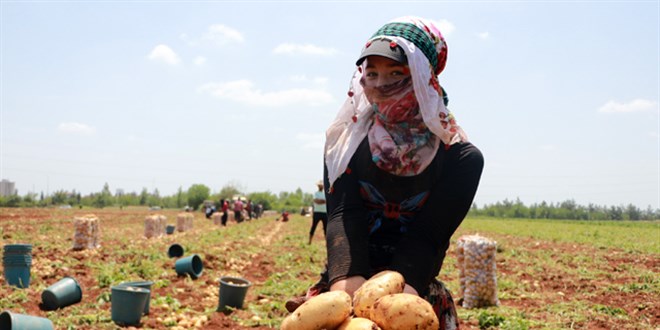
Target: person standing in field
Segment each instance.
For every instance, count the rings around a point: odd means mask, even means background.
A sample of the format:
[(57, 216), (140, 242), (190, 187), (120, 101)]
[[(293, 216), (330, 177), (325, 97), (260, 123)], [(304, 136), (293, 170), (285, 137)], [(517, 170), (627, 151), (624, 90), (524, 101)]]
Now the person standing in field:
[(228, 213), (229, 205), (227, 200), (223, 199), (222, 198), (220, 202), (222, 213), (221, 222), (222, 226), (226, 226), (228, 217)]
[(472, 144), (447, 107), (449, 100), (437, 77), (446, 66), (447, 45), (437, 26), (430, 20), (408, 16), (393, 20), (380, 28), (367, 40), (357, 61), (347, 98), (327, 132), (324, 153), (324, 181), (328, 219), (326, 235), (327, 270), (303, 298), (290, 300), (286, 305), (288, 310), (295, 310), (301, 301), (328, 290), (343, 290), (351, 295), (371, 276), (382, 270), (398, 271), (406, 281), (404, 292), (419, 295), (431, 303), (440, 321), (440, 329), (457, 329), (458, 323), (454, 303), (449, 290), (437, 279), (453, 234), (466, 216), (477, 190), (484, 162), (481, 152)]
[(240, 198), (238, 198), (234, 203), (234, 209), (235, 219), (237, 223), (243, 222), (242, 221), (242, 214), (244, 207), (242, 202)]
[(323, 190), (323, 181), (318, 181), (317, 186), (318, 190), (314, 193), (313, 206), (313, 210), (312, 223), (309, 235), (309, 240), (308, 244), (311, 244), (315, 231), (319, 222), (321, 222), (323, 226), (323, 232), (325, 237), (326, 232), (327, 220), (326, 203), (325, 194)]

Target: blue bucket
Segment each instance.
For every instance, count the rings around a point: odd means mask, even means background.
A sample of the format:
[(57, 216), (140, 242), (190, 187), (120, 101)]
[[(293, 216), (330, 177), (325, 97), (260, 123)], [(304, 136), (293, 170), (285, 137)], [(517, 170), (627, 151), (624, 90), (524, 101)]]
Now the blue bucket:
[(46, 318), (28, 315), (20, 314), (13, 313), (8, 311), (5, 311), (0, 314), (0, 329), (7, 330), (53, 330), (54, 328), (53, 322)]
[(196, 279), (202, 274), (203, 270), (203, 264), (201, 258), (197, 254), (193, 254), (193, 255), (186, 257), (178, 259), (175, 263), (175, 269), (178, 275), (183, 276), (190, 275), (192, 279)]
[[(150, 290), (151, 292), (151, 288), (154, 283), (155, 282), (149, 281), (136, 281), (132, 282), (124, 282), (119, 284), (118, 286), (126, 286), (137, 287)], [(143, 312), (145, 315), (149, 314), (150, 310), (150, 300), (151, 294), (149, 294), (149, 296), (145, 305)]]
[(30, 281), (30, 265), (22, 265), (4, 264), (4, 274), (7, 284), (21, 288), (25, 288), (29, 287)]
[(139, 325), (147, 300), (150, 294), (150, 290), (142, 288), (127, 286), (115, 286), (111, 288), (111, 319), (117, 324), (121, 326), (135, 325)]

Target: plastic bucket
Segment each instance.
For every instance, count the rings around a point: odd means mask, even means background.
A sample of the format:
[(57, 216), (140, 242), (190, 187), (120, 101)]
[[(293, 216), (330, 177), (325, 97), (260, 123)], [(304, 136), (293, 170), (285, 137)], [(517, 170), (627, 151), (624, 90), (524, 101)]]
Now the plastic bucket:
[[(154, 283), (155, 282), (149, 281), (136, 281), (132, 282), (124, 282), (119, 284), (118, 286), (126, 286), (137, 287), (147, 289), (151, 291), (151, 288)], [(149, 314), (151, 292), (150, 292), (149, 296), (145, 305), (143, 312), (144, 315)]]
[(169, 235), (173, 234), (176, 228), (176, 226), (172, 225), (167, 225), (166, 228), (166, 233)]
[(193, 255), (186, 257), (178, 259), (175, 263), (175, 269), (178, 275), (183, 276), (187, 274), (191, 276), (191, 278), (196, 279), (202, 274), (203, 270), (203, 265), (202, 260), (197, 254), (193, 254)]
[(3, 265), (21, 264), (26, 265), (31, 265), (32, 261), (32, 257), (30, 256), (19, 255), (15, 256), (7, 256), (3, 257)]
[(45, 310), (55, 310), (61, 308), (80, 302), (82, 299), (82, 289), (76, 280), (71, 277), (65, 277), (47, 288), (42, 293), (42, 303)]
[(139, 325), (148, 298), (150, 294), (150, 290), (138, 287), (126, 286), (119, 285), (111, 287), (111, 317), (113, 321), (120, 326)]
[(8, 244), (3, 246), (3, 251), (6, 253), (31, 253), (32, 249), (32, 245), (30, 244)]
[(8, 311), (3, 311), (5, 312), (0, 313), (0, 329), (7, 330), (53, 330), (54, 328), (53, 322), (46, 318), (28, 315), (20, 314), (13, 313)]
[(218, 311), (226, 311), (228, 307), (239, 309), (243, 308), (244, 299), (248, 290), (251, 285), (251, 282), (243, 278), (225, 276), (220, 278), (219, 301)]
[(30, 265), (20, 264), (4, 264), (4, 274), (7, 284), (21, 288), (25, 288), (29, 287), (30, 281)]
[(184, 254), (184, 248), (180, 245), (175, 243), (169, 246), (167, 254), (169, 255), (167, 256), (171, 258), (175, 258), (182, 257)]

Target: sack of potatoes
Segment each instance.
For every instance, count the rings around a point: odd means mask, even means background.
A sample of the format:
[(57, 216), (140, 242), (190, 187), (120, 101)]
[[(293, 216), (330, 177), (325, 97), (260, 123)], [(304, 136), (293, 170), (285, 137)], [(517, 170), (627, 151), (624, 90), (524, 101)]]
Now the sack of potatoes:
[(462, 297), (462, 307), (469, 308), (476, 308), (492, 306), (499, 306), (497, 286), (497, 275), (496, 260), (497, 242), (485, 237), (478, 235), (463, 235), (457, 241), (457, 260), (459, 272), (460, 294)]
[(383, 271), (369, 278), (354, 294), (353, 300), (345, 291), (330, 291), (311, 298), (298, 307), (295, 311), (284, 319), (281, 325), (281, 330), (408, 330), (412, 329), (425, 330), (439, 330), (439, 321), (430, 303), (416, 295), (403, 293), (405, 282), (401, 274), (394, 271)]

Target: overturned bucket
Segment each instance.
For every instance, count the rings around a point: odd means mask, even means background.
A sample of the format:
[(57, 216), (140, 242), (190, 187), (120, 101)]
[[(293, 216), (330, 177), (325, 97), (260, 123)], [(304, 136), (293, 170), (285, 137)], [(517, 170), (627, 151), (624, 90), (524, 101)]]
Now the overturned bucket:
[(55, 310), (61, 308), (80, 302), (82, 299), (82, 289), (76, 280), (71, 277), (65, 277), (47, 288), (42, 293), (42, 303), (45, 310)]
[(22, 330), (26, 329), (35, 330), (53, 330), (54, 328), (53, 322), (46, 318), (22, 314), (13, 313), (8, 311), (3, 311), (5, 312), (0, 313), (0, 329), (7, 330)]
[(175, 243), (175, 244), (170, 245), (167, 252), (169, 258), (175, 258), (182, 257), (184, 254), (184, 248), (180, 245)]
[(228, 310), (228, 307), (239, 309), (243, 308), (244, 299), (248, 290), (252, 283), (245, 278), (225, 276), (220, 278), (219, 301), (219, 305), (217, 311), (223, 312)]
[(175, 269), (178, 275), (181, 276), (190, 275), (192, 279), (197, 279), (201, 275), (203, 271), (203, 266), (202, 259), (197, 254), (193, 254), (193, 255), (186, 257), (178, 259), (175, 263)]

